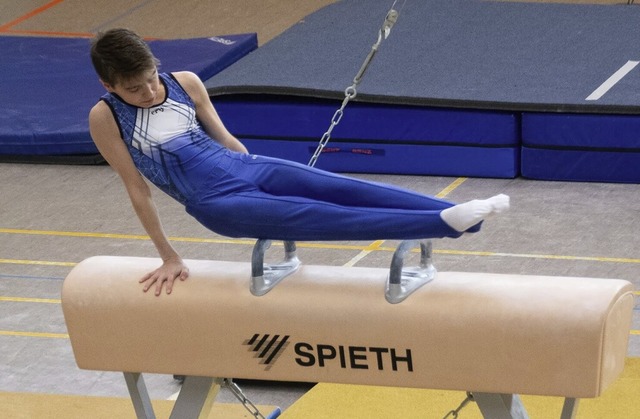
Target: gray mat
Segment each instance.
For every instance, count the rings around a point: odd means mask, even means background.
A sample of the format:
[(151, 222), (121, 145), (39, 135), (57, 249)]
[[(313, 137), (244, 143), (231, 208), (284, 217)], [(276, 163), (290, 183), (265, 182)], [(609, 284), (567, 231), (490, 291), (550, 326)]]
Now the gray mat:
[[(407, 0), (399, 18), (388, 39), (383, 42), (379, 51), (360, 86), (357, 100), (380, 103), (518, 110), (632, 113), (640, 113), (640, 64), (597, 101), (584, 100), (597, 88), (629, 60), (640, 61), (640, 6), (494, 2), (470, 0)], [(212, 96), (234, 93), (291, 95), (340, 99), (377, 38), (378, 31), (393, 1), (389, 0), (343, 0), (320, 10), (205, 83)]]

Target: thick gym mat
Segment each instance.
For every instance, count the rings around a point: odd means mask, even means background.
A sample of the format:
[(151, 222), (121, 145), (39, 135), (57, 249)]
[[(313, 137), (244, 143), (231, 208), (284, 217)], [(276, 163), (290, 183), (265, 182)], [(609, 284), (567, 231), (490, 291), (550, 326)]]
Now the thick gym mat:
[[(458, 176), (478, 176), (502, 178), (513, 178), (519, 173), (519, 117), (511, 112), (426, 107), (357, 102), (350, 105), (339, 125), (333, 130), (331, 139), (315, 166), (329, 171), (399, 174)], [(214, 97), (213, 101), (226, 126), (254, 153), (308, 163), (331, 120), (337, 106), (332, 100), (295, 98), (238, 95)]]
[[(382, 44), (360, 86), (357, 100), (390, 103), (518, 110), (602, 112), (622, 112), (637, 113), (640, 108), (640, 77), (626, 77), (598, 101), (584, 100), (618, 68), (629, 60), (640, 59), (638, 23), (640, 19), (640, 7), (584, 4), (560, 4), (465, 0), (440, 1), (436, 0), (407, 1), (397, 0), (400, 15), (389, 36)], [(311, 96), (338, 99), (349, 85), (374, 42), (392, 0), (345, 0), (328, 6), (314, 13), (207, 83), (210, 94), (237, 93), (261, 93)]]
[(533, 179), (633, 183), (640, 183), (640, 117), (633, 115), (527, 113), (522, 114), (522, 176)]
[[(561, 134), (554, 131), (545, 141), (552, 145), (521, 151), (522, 134), (520, 120), (523, 112), (536, 112), (538, 124), (547, 124), (545, 116), (590, 114), (590, 125), (610, 125), (599, 117), (624, 114), (635, 120), (640, 110), (640, 65), (619, 80), (597, 99), (586, 99), (624, 64), (639, 59), (640, 32), (636, 29), (640, 16), (640, 7), (582, 4), (516, 3), (468, 0), (436, 1), (397, 1), (400, 16), (387, 39), (383, 41), (334, 134), (326, 153), (318, 160), (318, 167), (339, 171), (499, 177), (512, 177), (525, 173), (533, 179), (616, 181), (639, 181), (635, 175), (615, 171), (604, 173), (589, 167), (610, 165), (609, 150), (591, 150), (592, 134), (578, 123), (572, 140), (577, 146), (568, 153), (552, 141)], [(307, 162), (361, 64), (374, 42), (392, 1), (345, 0), (323, 8), (256, 51), (206, 82), (210, 94), (230, 128), (255, 152)], [(635, 147), (619, 137), (612, 148), (625, 150), (613, 159), (638, 166), (640, 155), (628, 152)], [(305, 130), (296, 121), (303, 115), (282, 104), (305, 107), (308, 113)], [(374, 135), (382, 119), (393, 134), (385, 141)], [(260, 118), (259, 130), (246, 126), (254, 115), (266, 115), (270, 118)], [(474, 119), (460, 116), (482, 110)], [(494, 128), (489, 143), (485, 126)], [(508, 130), (513, 134), (507, 141), (500, 134)], [(298, 129), (285, 132), (281, 127), (291, 125)], [(527, 128), (536, 130), (529, 118)], [(562, 172), (553, 168), (562, 165)]]
[[(0, 160), (11, 161), (19, 160), (89, 162), (99, 159), (96, 149), (89, 135), (87, 119), (88, 112), (104, 92), (91, 65), (89, 54), (90, 40), (82, 38), (62, 38), (1, 36), (0, 41), (2, 56), (0, 63), (0, 98)], [(245, 34), (205, 38), (150, 41), (150, 46), (161, 62), (160, 71), (190, 70), (206, 80), (258, 47), (255, 33)]]

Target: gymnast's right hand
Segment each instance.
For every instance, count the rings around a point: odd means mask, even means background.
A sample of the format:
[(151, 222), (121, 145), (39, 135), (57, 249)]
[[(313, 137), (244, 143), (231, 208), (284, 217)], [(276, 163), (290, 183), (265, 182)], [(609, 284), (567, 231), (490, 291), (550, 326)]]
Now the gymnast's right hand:
[(181, 259), (171, 259), (164, 262), (161, 267), (149, 273), (139, 280), (139, 283), (145, 283), (143, 291), (146, 292), (155, 285), (155, 295), (158, 296), (161, 294), (163, 285), (164, 284), (166, 294), (171, 294), (175, 279), (183, 281), (187, 279), (189, 275), (189, 270), (188, 268)]

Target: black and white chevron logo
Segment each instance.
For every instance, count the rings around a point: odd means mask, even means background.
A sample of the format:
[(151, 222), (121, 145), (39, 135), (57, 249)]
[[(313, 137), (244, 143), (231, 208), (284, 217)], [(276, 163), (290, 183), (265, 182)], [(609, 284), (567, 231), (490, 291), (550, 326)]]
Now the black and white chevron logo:
[(263, 335), (255, 333), (250, 339), (245, 341), (244, 344), (248, 346), (250, 351), (255, 352), (255, 357), (260, 359), (260, 364), (266, 365), (265, 370), (269, 370), (289, 344), (289, 336), (273, 335), (265, 334)]

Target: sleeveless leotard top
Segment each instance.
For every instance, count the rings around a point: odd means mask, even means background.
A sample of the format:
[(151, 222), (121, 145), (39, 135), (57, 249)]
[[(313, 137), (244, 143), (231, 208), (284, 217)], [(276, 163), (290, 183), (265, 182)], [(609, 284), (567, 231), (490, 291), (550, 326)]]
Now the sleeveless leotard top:
[(164, 103), (150, 108), (141, 108), (127, 104), (116, 94), (108, 93), (101, 97), (110, 107), (118, 124), (121, 136), (127, 146), (135, 165), (141, 174), (166, 193), (183, 204), (187, 203), (204, 183), (205, 179), (218, 164), (218, 155), (226, 150), (206, 134), (196, 117), (195, 106), (188, 94), (171, 74), (162, 73), (158, 75), (165, 88), (166, 94)]

